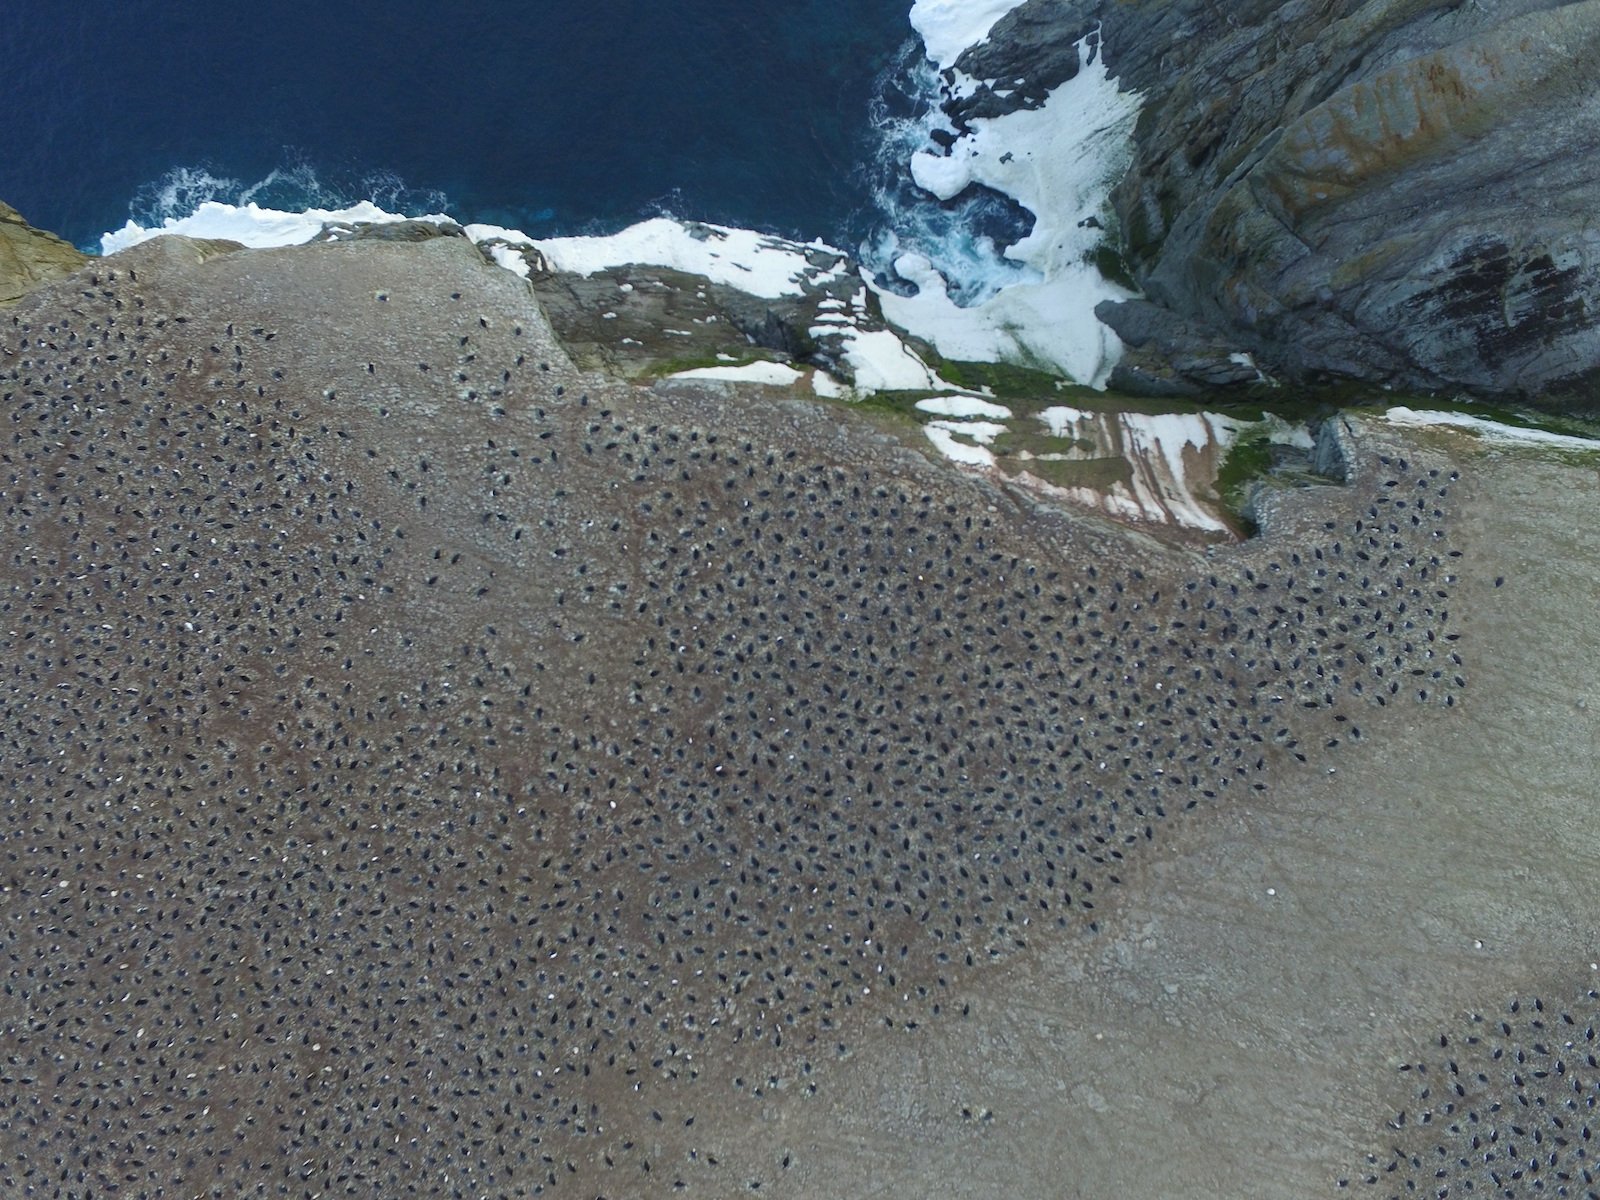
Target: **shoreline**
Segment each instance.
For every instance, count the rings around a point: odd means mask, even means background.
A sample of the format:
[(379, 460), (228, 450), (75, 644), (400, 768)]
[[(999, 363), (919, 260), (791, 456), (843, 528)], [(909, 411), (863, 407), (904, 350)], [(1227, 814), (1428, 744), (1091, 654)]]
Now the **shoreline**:
[[(1579, 419), (1478, 401), (1390, 395), (1341, 383), (1310, 390), (1263, 379), (1253, 390), (1225, 389), (1211, 396), (1154, 398), (1074, 385), (1052, 374), (1002, 363), (952, 362), (895, 321), (897, 310), (881, 308), (864, 270), (845, 253), (820, 241), (800, 243), (747, 230), (656, 217), (613, 235), (538, 241), (495, 225), (460, 225), (444, 214), (410, 219), (366, 203), (342, 210), (292, 213), (211, 203), (158, 232), (127, 227), (111, 254), (169, 235), (254, 252), (339, 240), (465, 237), (490, 262), (526, 282), (580, 366), (640, 382), (716, 381), (800, 387), (824, 401), (869, 407), (883, 426), (913, 445), (1052, 503), (1199, 543), (1253, 533), (1255, 493), (1264, 482), (1315, 484), (1317, 429), (1338, 413), (1359, 411), (1420, 428), (1451, 427), (1487, 441), (1540, 442), (1582, 454), (1600, 437), (1600, 426)], [(27, 237), (47, 249), (58, 241), (18, 220)], [(59, 270), (98, 261), (69, 255)]]

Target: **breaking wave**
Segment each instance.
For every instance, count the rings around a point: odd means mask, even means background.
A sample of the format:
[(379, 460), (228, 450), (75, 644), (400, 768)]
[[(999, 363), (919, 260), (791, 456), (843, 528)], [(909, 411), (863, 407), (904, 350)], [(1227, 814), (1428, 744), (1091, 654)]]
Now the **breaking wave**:
[(937, 148), (936, 135), (953, 136), (954, 132), (942, 109), (942, 81), (937, 67), (927, 58), (921, 41), (908, 40), (879, 80), (869, 119), (875, 134), (875, 152), (866, 168), (873, 214), (858, 253), (886, 290), (902, 292), (910, 288), (894, 273), (893, 261), (907, 252), (924, 256), (947, 282), (951, 298), (962, 307), (982, 304), (1011, 284), (1038, 281), (1038, 272), (1005, 258), (1002, 249), (1024, 239), (1033, 227), (1033, 216), (1007, 196), (983, 187), (972, 187), (950, 201), (938, 201), (913, 180), (910, 165), (915, 154)]
[(412, 188), (395, 172), (383, 170), (339, 174), (298, 160), (275, 168), (262, 178), (249, 182), (219, 172), (213, 165), (178, 166), (137, 190), (129, 205), (129, 219), (139, 226), (155, 229), (193, 215), (202, 204), (213, 202), (243, 207), (251, 204), (283, 212), (302, 212), (317, 209), (338, 210), (366, 200), (381, 209), (406, 216), (418, 216), (450, 210), (447, 195), (435, 189)]

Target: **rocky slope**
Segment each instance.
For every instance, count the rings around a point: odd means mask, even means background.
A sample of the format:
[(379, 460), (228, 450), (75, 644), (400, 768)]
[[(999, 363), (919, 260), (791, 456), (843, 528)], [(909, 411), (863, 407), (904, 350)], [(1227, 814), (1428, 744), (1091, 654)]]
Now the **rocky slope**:
[(70, 274), (87, 261), (86, 256), (56, 235), (34, 228), (13, 208), (0, 201), (0, 306), (13, 303), (39, 284)]
[(956, 65), (969, 76), (996, 82), (958, 104), (958, 116), (970, 120), (1035, 102), (1078, 69), (1077, 40), (1099, 27), (1112, 74), (1145, 96), (1134, 164), (1115, 196), (1129, 268), (1154, 305), (1107, 306), (1103, 316), (1136, 347), (1124, 383), (1156, 364), (1169, 376), (1206, 379), (1206, 337), (1302, 379), (1331, 375), (1404, 386), (1550, 399), (1592, 412), (1600, 373), (1600, 333), (1592, 313), (1600, 296), (1600, 236), (1591, 219), (1600, 198), (1600, 100), (1589, 69), (1600, 46), (1600, 1), (1461, 4), (1429, 0), (1298, 0), (1292, 3), (1119, 0), (1028, 0)]

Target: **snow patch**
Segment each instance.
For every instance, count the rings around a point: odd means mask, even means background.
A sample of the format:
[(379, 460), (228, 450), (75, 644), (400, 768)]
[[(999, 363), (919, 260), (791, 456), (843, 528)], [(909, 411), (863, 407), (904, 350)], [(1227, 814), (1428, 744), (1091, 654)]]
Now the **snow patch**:
[(1010, 420), (1013, 416), (1012, 411), (1004, 406), (969, 396), (951, 395), (920, 400), (915, 406), (919, 411), (936, 416), (952, 418), (990, 418), (996, 420)]
[(511, 247), (500, 245), (489, 246), (489, 252), (497, 264), (525, 279), (530, 278), (530, 269), (524, 256), (521, 252)]
[[(587, 276), (601, 271), (634, 264), (664, 267), (703, 277), (766, 299), (803, 295), (808, 286), (818, 286), (841, 276), (846, 260), (844, 253), (819, 241), (805, 245), (747, 230), (708, 224), (688, 225), (663, 216), (642, 222), (611, 236), (556, 238), (534, 243), (554, 269)], [(808, 256), (818, 252), (835, 260), (831, 267), (814, 267)]]
[(770, 386), (792, 386), (803, 377), (803, 372), (777, 362), (758, 362), (745, 365), (699, 368), (676, 373), (668, 377), (677, 380), (696, 380), (758, 384)]
[(812, 376), (812, 388), (815, 394), (824, 399), (843, 399), (847, 393), (846, 387), (822, 370), (816, 370)]
[(475, 243), (481, 244), (490, 241), (500, 241), (516, 246), (532, 248), (537, 244), (530, 237), (521, 231), (496, 225), (480, 223), (472, 223), (464, 226), (465, 235)]
[(941, 67), (951, 66), (965, 50), (984, 41), (998, 20), (1020, 4), (1023, 0), (915, 0), (910, 16), (910, 22), (923, 40), (927, 56)]
[(988, 446), (1009, 430), (1009, 426), (992, 422), (951, 420), (938, 420), (929, 423), (927, 428), (938, 428), (957, 436), (968, 438), (977, 443)]
[(987, 448), (958, 440), (950, 430), (936, 422), (923, 426), (923, 432), (944, 457), (960, 464), (979, 467), (992, 468), (996, 465), (995, 455)]
[(1053, 437), (1064, 438), (1076, 435), (1076, 428), (1080, 423), (1093, 421), (1097, 415), (1086, 411), (1066, 406), (1055, 406), (1039, 412), (1037, 417)]
[(1039, 455), (1040, 459), (1069, 462), (1121, 457), (1129, 464), (1128, 477), (1104, 491), (1086, 486), (1056, 487), (1035, 478), (1035, 485), (1124, 519), (1170, 523), (1209, 533), (1226, 532), (1227, 527), (1196, 494), (1197, 482), (1190, 477), (1191, 462), (1207, 460), (1216, 465), (1248, 424), (1216, 413), (1150, 415), (1131, 412), (1091, 412), (1067, 406), (1055, 406), (1037, 414), (1050, 434), (1073, 444), (1060, 454)]
[(1402, 406), (1389, 408), (1384, 418), (1392, 424), (1415, 428), (1446, 426), (1473, 432), (1488, 440), (1534, 446), (1600, 451), (1600, 440), (1559, 434), (1535, 429), (1526, 429), (1460, 413), (1437, 411), (1418, 411)]
[[(147, 228), (130, 219), (122, 229), (102, 235), (102, 254), (109, 255), (167, 233), (197, 238), (229, 240), (254, 249), (303, 244), (319, 236), (327, 223), (393, 223), (413, 219), (381, 209), (369, 200), (338, 210), (312, 208), (298, 213), (263, 208), (252, 202), (241, 206), (206, 200), (188, 217), (166, 217), (159, 227)], [(441, 223), (452, 222), (448, 216), (436, 214), (416, 219)]]

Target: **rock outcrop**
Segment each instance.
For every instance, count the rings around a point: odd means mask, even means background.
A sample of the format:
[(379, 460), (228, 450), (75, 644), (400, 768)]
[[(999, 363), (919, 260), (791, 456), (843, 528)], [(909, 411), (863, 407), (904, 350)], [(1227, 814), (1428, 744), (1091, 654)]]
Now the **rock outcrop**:
[(13, 208), (0, 201), (0, 306), (12, 304), (39, 285), (72, 273), (87, 261), (87, 256), (56, 235), (34, 228)]
[[(1114, 196), (1127, 263), (1148, 299), (1174, 315), (1182, 353), (1195, 357), (1195, 338), (1209, 327), (1219, 347), (1247, 351), (1294, 378), (1344, 377), (1398, 386), (1540, 399), (1593, 412), (1600, 401), (1600, 96), (1591, 79), (1600, 48), (1600, 0), (1452, 4), (1439, 0), (1240, 0), (1224, 5), (1187, 0), (1027, 0), (956, 65), (972, 78), (995, 82), (951, 106), (957, 119), (991, 117), (1038, 99), (1077, 71), (1076, 41), (1098, 29), (1112, 75), (1145, 96), (1133, 165)], [(1111, 324), (1151, 327), (1150, 314), (1110, 314)]]
[(850, 275), (797, 296), (767, 299), (670, 268), (629, 264), (588, 275), (552, 270), (532, 273), (530, 282), (538, 301), (565, 349), (581, 367), (628, 379), (644, 379), (691, 367), (767, 358), (804, 367), (819, 367), (848, 378), (848, 368), (826, 342), (812, 335), (825, 301), (847, 302), (856, 279)]

